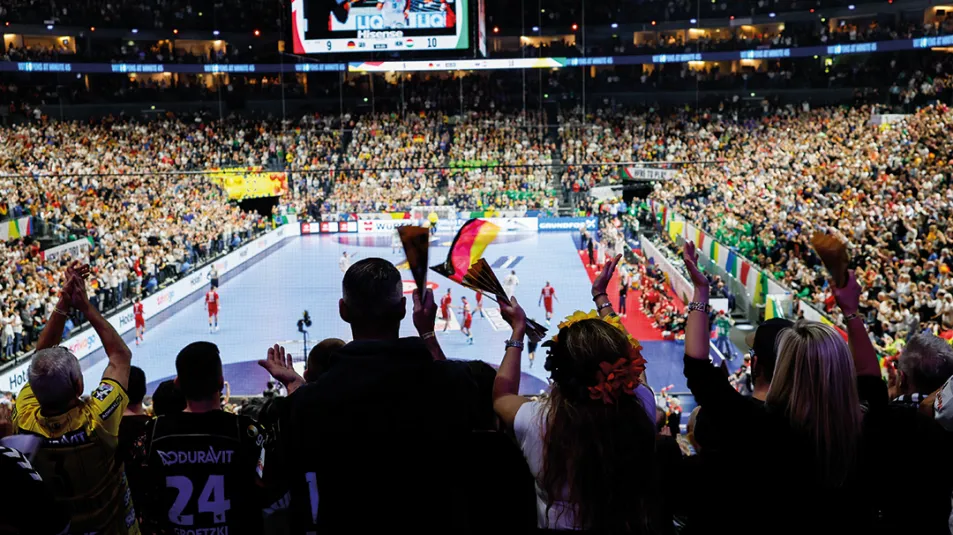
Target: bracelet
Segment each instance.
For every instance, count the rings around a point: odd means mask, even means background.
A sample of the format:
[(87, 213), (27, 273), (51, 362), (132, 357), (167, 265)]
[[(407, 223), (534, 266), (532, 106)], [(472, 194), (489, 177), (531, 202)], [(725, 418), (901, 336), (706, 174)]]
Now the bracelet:
[(505, 345), (506, 349), (513, 348), (518, 348), (521, 352), (524, 348), (524, 342), (521, 340), (506, 340)]
[(693, 301), (689, 303), (686, 310), (687, 310), (686, 314), (696, 311), (707, 312), (706, 310), (709, 303), (705, 303)]
[(863, 316), (858, 313), (853, 313), (846, 316), (845, 315), (844, 321), (845, 323), (854, 319), (864, 319)]
[(427, 340), (433, 338), (435, 338), (435, 332), (433, 331), (429, 331), (431, 332), (424, 333), (420, 336), (423, 340)]
[(603, 292), (596, 295), (592, 297), (593, 302), (597, 301), (599, 298), (604, 296), (608, 298), (608, 294), (604, 292)]
[(612, 307), (612, 303), (611, 302), (607, 302), (603, 304), (598, 306), (597, 308), (597, 312), (601, 312), (604, 308), (610, 308)]
[(53, 309), (53, 313), (57, 313), (65, 317), (68, 317), (68, 314), (65, 312), (54, 306)]

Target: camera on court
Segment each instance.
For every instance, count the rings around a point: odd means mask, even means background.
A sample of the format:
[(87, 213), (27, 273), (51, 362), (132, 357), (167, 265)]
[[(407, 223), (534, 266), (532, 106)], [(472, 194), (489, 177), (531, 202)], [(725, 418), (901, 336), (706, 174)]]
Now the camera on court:
[(310, 328), (312, 324), (312, 321), (309, 314), (307, 310), (305, 310), (301, 319), (300, 318), (297, 322), (298, 331), (302, 333), (306, 333), (306, 328)]

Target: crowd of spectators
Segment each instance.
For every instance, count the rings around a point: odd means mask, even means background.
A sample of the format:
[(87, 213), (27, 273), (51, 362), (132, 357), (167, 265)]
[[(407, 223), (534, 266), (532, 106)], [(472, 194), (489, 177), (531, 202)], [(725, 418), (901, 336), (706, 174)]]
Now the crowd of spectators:
[[(316, 148), (305, 148), (293, 157), (284, 150), (313, 137), (294, 137), (294, 131), (280, 132), (280, 124), (232, 120), (227, 126), (199, 117), (180, 119), (169, 117), (146, 123), (111, 119), (89, 124), (74, 122), (27, 123), (2, 130), (4, 155), (0, 167), (0, 189), (4, 200), (0, 209), (3, 219), (32, 216), (33, 235), (1, 244), (3, 266), (0, 275), (0, 315), (3, 319), (3, 359), (9, 358), (30, 348), (50, 309), (64, 259), (45, 262), (40, 248), (86, 238), (90, 243), (88, 258), (92, 268), (89, 286), (90, 299), (99, 310), (110, 310), (139, 295), (146, 295), (217, 255), (237, 246), (265, 228), (264, 217), (241, 211), (205, 175), (188, 173), (228, 165), (273, 167), (279, 158), (307, 158)], [(84, 318), (74, 317), (70, 323), (78, 324)], [(300, 125), (311, 125), (306, 118)]]
[(467, 115), (453, 127), (454, 140), (449, 153), (450, 172), (447, 182), (448, 199), (456, 206), (468, 210), (480, 210), (490, 207), (520, 211), (556, 208), (555, 202), (560, 191), (552, 185), (554, 165), (557, 161), (558, 149), (549, 137), (545, 115), (540, 113), (512, 114), (498, 112), (490, 114), (473, 112)]
[[(764, 268), (800, 299), (813, 303), (840, 322), (831, 288), (825, 282), (818, 259), (811, 251), (808, 240), (815, 231), (832, 232), (845, 241), (855, 253), (858, 275), (866, 284), (860, 308), (883, 346), (922, 331), (938, 332), (950, 339), (953, 328), (949, 246), (945, 231), (950, 223), (951, 200), (948, 194), (952, 148), (941, 133), (953, 122), (948, 106), (927, 106), (897, 125), (871, 126), (871, 109), (821, 109), (779, 114), (752, 122), (676, 119), (683, 126), (676, 139), (665, 139), (665, 158), (694, 158), (721, 163), (684, 168), (679, 178), (656, 191), (656, 197), (710, 232), (717, 239)], [(705, 209), (717, 205), (719, 211)]]
[[(76, 531), (106, 531), (123, 535), (181, 530), (268, 534), (370, 530), (413, 524), (418, 533), (585, 530), (589, 532), (655, 534), (730, 532), (817, 533), (947, 533), (953, 486), (946, 474), (953, 429), (946, 396), (953, 371), (953, 349), (937, 336), (916, 335), (884, 378), (859, 310), (863, 289), (852, 271), (845, 286), (834, 290), (836, 304), (849, 319), (846, 342), (832, 327), (817, 322), (773, 320), (753, 332), (753, 354), (734, 377), (710, 360), (709, 280), (699, 271), (694, 246), (688, 243), (682, 256), (695, 292), (679, 326), (684, 332), (684, 373), (696, 403), (683, 437), (680, 428), (681, 404), (663, 388), (658, 398), (644, 379), (655, 355), (628, 334), (606, 292), (618, 269), (624, 282), (634, 272), (618, 268), (621, 255), (607, 258), (590, 288), (598, 312), (577, 312), (560, 324), (548, 344), (545, 367), (552, 377), (548, 393), (529, 397), (519, 395), (527, 316), (517, 301), (499, 303), (501, 315), (512, 331), (497, 370), (480, 361), (448, 360), (434, 335), (437, 307), (431, 290), (415, 293), (413, 318), (404, 320), (406, 301), (399, 271), (388, 260), (369, 258), (353, 264), (343, 276), (340, 316), (351, 328), (353, 341), (325, 340), (312, 350), (302, 375), (279, 344), (266, 349), (259, 364), (287, 389), (288, 397), (272, 395), (231, 414), (219, 348), (210, 342), (185, 342), (175, 361), (176, 378), (157, 387), (148, 408), (145, 374), (135, 366), (134, 354), (86, 296), (90, 268), (76, 264), (60, 272), (60, 287), (22, 391), (0, 403), (0, 436), (19, 434), (0, 444), (0, 476), (17, 487), (5, 503), (25, 508), (43, 506), (43, 515), (5, 515), (0, 521), (6, 532), (42, 535)], [(88, 397), (78, 359), (58, 344), (66, 315), (75, 310), (89, 317), (110, 362)], [(710, 497), (716, 487), (735, 497), (751, 491), (753, 482), (738, 475), (738, 454), (779, 477), (757, 487), (773, 496), (748, 509), (741, 522)], [(919, 493), (897, 493), (895, 479), (883, 473), (883, 456), (889, 452), (906, 458), (903, 476)], [(386, 497), (367, 515), (368, 485)], [(412, 321), (419, 337), (399, 338), (401, 321)], [(648, 289), (650, 272), (636, 273)], [(197, 505), (181, 497), (198, 493)], [(688, 484), (699, 492), (678, 492)]]

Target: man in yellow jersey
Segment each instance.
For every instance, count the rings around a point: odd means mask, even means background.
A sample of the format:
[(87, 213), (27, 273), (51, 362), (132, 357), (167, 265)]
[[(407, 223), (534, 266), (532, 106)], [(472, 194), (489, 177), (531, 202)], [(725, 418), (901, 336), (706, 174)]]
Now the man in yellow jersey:
[[(88, 267), (75, 264), (67, 270), (66, 281), (57, 304), (38, 340), (37, 349), (29, 369), (29, 381), (17, 398), (13, 420), (18, 432), (36, 435), (45, 439), (32, 463), (52, 493), (57, 504), (66, 508), (71, 516), (71, 533), (106, 535), (140, 535), (122, 463), (116, 457), (119, 425), (128, 401), (126, 389), (130, 373), (131, 351), (116, 331), (87, 299), (85, 284)], [(66, 348), (58, 347), (67, 315), (71, 309), (78, 310), (87, 318), (102, 341), (109, 362), (100, 383), (86, 402), (79, 400), (85, 389), (78, 359)]]
[(428, 216), (428, 220), (430, 224), (431, 234), (436, 234), (437, 230), (437, 225), (439, 220), (439, 216), (435, 211), (431, 211)]

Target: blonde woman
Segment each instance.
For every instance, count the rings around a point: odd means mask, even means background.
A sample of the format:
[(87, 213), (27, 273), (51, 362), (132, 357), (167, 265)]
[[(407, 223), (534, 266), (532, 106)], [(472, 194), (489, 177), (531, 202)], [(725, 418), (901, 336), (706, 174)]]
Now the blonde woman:
[[(694, 298), (689, 305), (684, 370), (689, 387), (706, 416), (706, 424), (724, 427), (717, 432), (731, 435), (733, 451), (705, 452), (707, 466), (716, 479), (722, 468), (732, 469), (738, 447), (765, 480), (765, 488), (722, 488), (726, 496), (757, 491), (765, 495), (752, 510), (751, 529), (760, 532), (780, 533), (848, 530), (861, 532), (873, 516), (864, 493), (870, 488), (860, 467), (864, 439), (862, 430), (865, 418), (883, 412), (887, 402), (886, 388), (880, 376), (879, 366), (862, 318), (857, 312), (861, 290), (852, 271), (846, 286), (832, 291), (844, 315), (851, 347), (831, 326), (802, 320), (783, 332), (778, 341), (778, 359), (764, 405), (745, 399), (731, 387), (723, 372), (709, 364), (708, 316), (703, 310), (708, 301), (708, 283), (697, 267), (697, 254), (692, 243), (687, 243), (683, 255), (694, 284)], [(866, 416), (862, 409), (862, 402), (867, 406)]]

